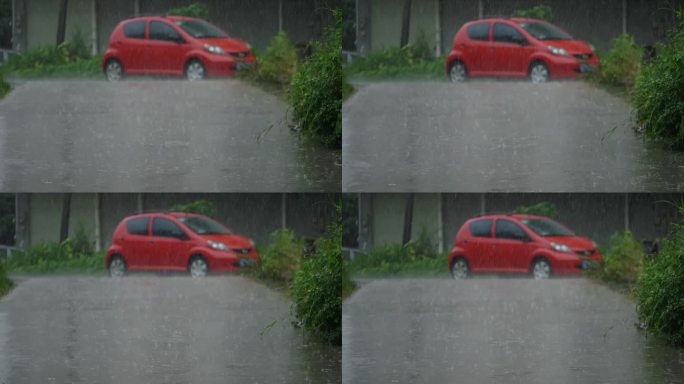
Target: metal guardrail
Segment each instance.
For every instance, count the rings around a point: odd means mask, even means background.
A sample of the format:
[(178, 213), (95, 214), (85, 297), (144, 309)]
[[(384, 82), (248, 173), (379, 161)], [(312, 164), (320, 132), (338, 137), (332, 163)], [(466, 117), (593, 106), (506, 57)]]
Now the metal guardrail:
[(350, 261), (354, 260), (357, 255), (361, 255), (365, 254), (364, 252), (359, 249), (356, 248), (342, 247), (342, 254), (344, 259)]
[(343, 59), (344, 60), (346, 64), (348, 64), (352, 63), (354, 59), (363, 57), (365, 56), (357, 52), (349, 51), (344, 51), (343, 49), (342, 53)]
[(18, 252), (23, 250), (19, 247), (11, 246), (0, 245), (0, 258), (5, 259), (9, 259), (11, 258), (13, 253)]
[(5, 49), (1, 49), (0, 47), (0, 63), (3, 63), (8, 60), (10, 56), (15, 55), (20, 53), (18, 52), (13, 50)]

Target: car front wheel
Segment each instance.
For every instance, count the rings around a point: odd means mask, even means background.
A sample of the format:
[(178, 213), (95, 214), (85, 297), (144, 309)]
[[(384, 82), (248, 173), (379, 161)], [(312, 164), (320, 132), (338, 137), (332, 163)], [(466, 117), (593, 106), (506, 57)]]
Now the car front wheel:
[(203, 257), (199, 256), (195, 256), (190, 262), (188, 267), (190, 275), (195, 278), (205, 277), (208, 273), (208, 269), (209, 271), (208, 265), (206, 261)]
[(191, 81), (203, 80), (206, 76), (206, 70), (204, 66), (200, 61), (195, 59), (190, 61), (186, 66), (186, 70), (185, 71), (187, 79)]
[(536, 279), (547, 279), (551, 277), (551, 267), (548, 261), (544, 258), (540, 258), (533, 263), (532, 270), (533, 277)]
[(530, 79), (533, 83), (540, 83), (547, 82), (550, 78), (550, 73), (547, 66), (542, 62), (536, 61), (538, 62), (533, 63), (530, 69), (529, 75)]
[(455, 260), (452, 265), (451, 269), (452, 277), (455, 279), (464, 279), (468, 277), (469, 273), (469, 267), (467, 262), (464, 258), (460, 257)]

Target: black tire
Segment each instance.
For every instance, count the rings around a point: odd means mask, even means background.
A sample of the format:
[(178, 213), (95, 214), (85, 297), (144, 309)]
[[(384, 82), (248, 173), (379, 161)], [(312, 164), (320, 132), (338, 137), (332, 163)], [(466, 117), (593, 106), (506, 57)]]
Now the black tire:
[(530, 268), (533, 278), (538, 280), (550, 278), (553, 275), (551, 266), (549, 262), (545, 257), (539, 257), (534, 259)]
[(449, 67), (448, 75), (451, 82), (454, 83), (464, 82), (467, 78), (467, 69), (464, 63), (458, 60), (454, 60)]
[(199, 278), (202, 277), (206, 277), (209, 273), (209, 268), (208, 263), (204, 257), (200, 255), (195, 255), (190, 258), (188, 265), (188, 272), (191, 277), (195, 277)]
[(206, 78), (206, 68), (202, 62), (198, 59), (190, 59), (185, 66), (185, 74), (186, 78), (190, 81), (195, 81), (202, 80)]
[(127, 271), (127, 265), (124, 258), (120, 255), (116, 254), (111, 257), (109, 261), (108, 270), (110, 277), (121, 277), (125, 275)]
[(470, 270), (469, 265), (467, 261), (464, 257), (458, 256), (460, 257), (455, 258), (452, 263), (450, 269), (451, 274), (454, 279), (464, 279), (470, 277)]
[(536, 83), (541, 83), (548, 82), (551, 78), (551, 74), (549, 70), (547, 65), (543, 62), (538, 60), (534, 62), (530, 65), (529, 72), (529, 77), (531, 82)]
[(117, 59), (109, 59), (105, 64), (103, 70), (108, 80), (113, 82), (122, 80), (124, 77), (124, 68), (121, 62)]

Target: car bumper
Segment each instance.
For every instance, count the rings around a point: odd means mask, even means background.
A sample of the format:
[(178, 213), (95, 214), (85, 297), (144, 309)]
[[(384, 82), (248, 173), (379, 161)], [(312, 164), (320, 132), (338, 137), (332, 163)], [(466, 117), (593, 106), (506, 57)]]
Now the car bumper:
[(225, 55), (213, 55), (207, 57), (204, 61), (205, 66), (208, 76), (213, 77), (231, 76), (238, 72), (246, 70), (257, 64), (254, 56), (250, 55), (242, 59), (236, 59), (231, 56)]
[(594, 269), (599, 267), (602, 261), (601, 255), (597, 252), (595, 254), (589, 257), (581, 257), (564, 258), (561, 260), (557, 260), (552, 267), (554, 275), (572, 275), (579, 274), (586, 270)]
[(557, 79), (578, 77), (583, 74), (590, 73), (600, 70), (600, 62), (595, 54), (590, 60), (582, 60), (571, 57), (568, 58), (564, 57), (555, 57), (548, 62), (550, 72), (552, 77)]
[(257, 257), (252, 255), (251, 253), (247, 255), (240, 255), (230, 252), (231, 253), (217, 251), (213, 251), (208, 254), (208, 261), (210, 272), (238, 272), (242, 268), (254, 266), (257, 262)]

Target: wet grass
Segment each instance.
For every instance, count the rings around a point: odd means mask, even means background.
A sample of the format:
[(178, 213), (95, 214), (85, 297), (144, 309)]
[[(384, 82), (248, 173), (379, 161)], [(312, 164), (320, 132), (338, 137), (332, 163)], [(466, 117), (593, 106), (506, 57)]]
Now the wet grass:
[(7, 270), (5, 261), (0, 261), (0, 298), (1, 298), (11, 291), (14, 288), (15, 284), (7, 275)]

